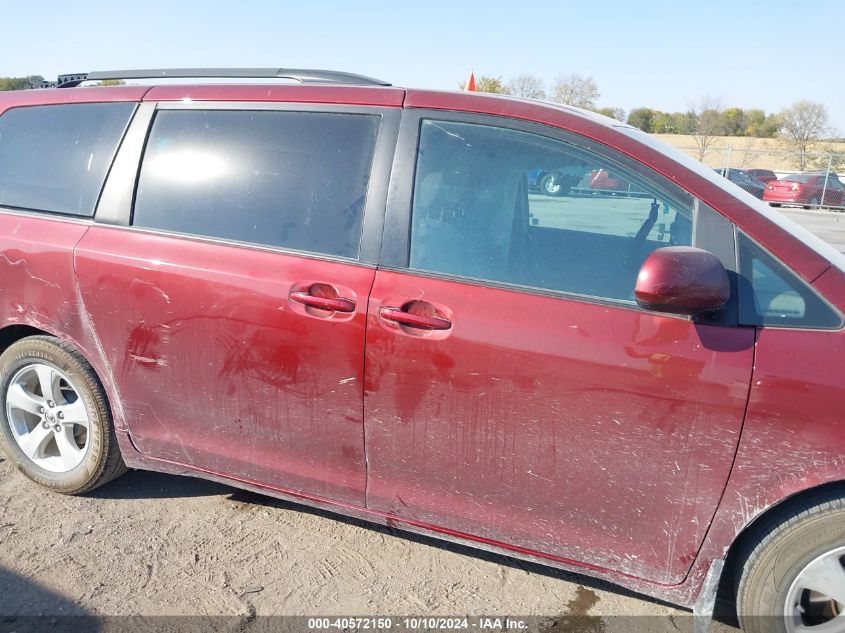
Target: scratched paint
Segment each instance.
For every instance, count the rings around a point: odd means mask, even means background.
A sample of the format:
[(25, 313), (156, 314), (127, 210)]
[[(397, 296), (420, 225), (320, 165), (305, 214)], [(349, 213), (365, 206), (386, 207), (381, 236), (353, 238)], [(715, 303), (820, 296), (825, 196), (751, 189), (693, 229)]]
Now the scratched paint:
[(143, 453), (350, 503), (363, 505), (365, 483), (362, 404), (364, 330), (366, 301), (361, 302), (358, 313), (339, 321), (294, 310), (287, 297), (293, 287), (316, 274), (342, 285), (345, 295), (366, 297), (374, 274), (372, 270), (229, 246), (214, 245), (93, 226), (77, 247), (76, 268), (86, 307), (103, 342), (109, 364), (118, 369), (133, 441)]
[(723, 491), (738, 440), (752, 368), (753, 330), (738, 330), (732, 339), (682, 319), (478, 287), (468, 300), (461, 284), (378, 271), (370, 305), (380, 305), (382, 294), (435, 295), (460, 316), (448, 339), (432, 341), (425, 337), (401, 337), (380, 326), (373, 315), (368, 335), (365, 401), (368, 472), (368, 506), (382, 511), (667, 584), (681, 583), (691, 566)]

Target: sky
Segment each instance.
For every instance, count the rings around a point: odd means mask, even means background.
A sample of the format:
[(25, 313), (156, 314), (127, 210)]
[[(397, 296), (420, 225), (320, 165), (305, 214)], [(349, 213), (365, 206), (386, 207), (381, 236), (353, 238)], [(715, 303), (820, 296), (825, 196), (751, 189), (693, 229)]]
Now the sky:
[(558, 74), (592, 75), (601, 93), (598, 105), (626, 109), (644, 106), (666, 111), (686, 111), (708, 96), (724, 107), (760, 108), (773, 113), (803, 98), (825, 104), (838, 135), (845, 135), (842, 25), (845, 20), (845, 3), (841, 0), (744, 0), (628, 0), (529, 2), (471, 2), (431, 0), (426, 2), (303, 0), (294, 2), (250, 0), (160, 1), (81, 0), (77, 2), (0, 0), (0, 17), (5, 28), (0, 43), (0, 76), (42, 75), (50, 80), (62, 73), (135, 68), (214, 67), (292, 67), (343, 70), (373, 76), (401, 86), (452, 90), (465, 81), (470, 71), (507, 80), (518, 73), (533, 73), (550, 84)]

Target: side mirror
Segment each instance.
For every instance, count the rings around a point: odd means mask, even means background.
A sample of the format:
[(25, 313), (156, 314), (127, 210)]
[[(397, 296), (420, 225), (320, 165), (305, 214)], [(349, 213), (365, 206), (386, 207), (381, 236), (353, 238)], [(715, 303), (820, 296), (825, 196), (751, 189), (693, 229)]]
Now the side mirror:
[(646, 259), (639, 272), (634, 293), (637, 303), (645, 309), (681, 314), (694, 315), (722, 308), (730, 297), (730, 286), (727, 274), (719, 259), (711, 253), (694, 247), (674, 246), (656, 249)]

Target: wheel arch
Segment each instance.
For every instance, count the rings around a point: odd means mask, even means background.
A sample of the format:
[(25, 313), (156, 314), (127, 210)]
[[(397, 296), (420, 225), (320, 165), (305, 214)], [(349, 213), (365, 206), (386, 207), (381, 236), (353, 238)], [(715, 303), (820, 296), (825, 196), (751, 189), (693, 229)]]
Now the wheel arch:
[(74, 346), (90, 365), (94, 373), (104, 390), (107, 405), (119, 430), (125, 427), (124, 418), (117, 396), (116, 389), (107, 370), (103, 365), (107, 361), (65, 332), (55, 331), (41, 323), (34, 325), (26, 323), (9, 323), (0, 329), (0, 355), (13, 344), (30, 336), (49, 336)]
[(24, 324), (12, 324), (0, 328), (0, 355), (13, 344), (22, 339), (31, 336), (43, 335), (50, 336), (57, 336), (55, 334), (33, 326)]
[(740, 530), (731, 543), (725, 557), (725, 566), (722, 574), (720, 591), (729, 590), (731, 595), (735, 594), (736, 584), (744, 564), (753, 549), (766, 534), (792, 514), (800, 513), (804, 509), (833, 498), (845, 498), (845, 479), (827, 482), (797, 491), (777, 501), (758, 514)]

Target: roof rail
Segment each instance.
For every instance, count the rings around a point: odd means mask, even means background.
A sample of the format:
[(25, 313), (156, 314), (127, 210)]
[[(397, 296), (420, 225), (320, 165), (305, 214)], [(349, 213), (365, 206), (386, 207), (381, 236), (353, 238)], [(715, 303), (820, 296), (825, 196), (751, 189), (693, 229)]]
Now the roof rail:
[(257, 78), (290, 79), (303, 83), (329, 83), (361, 85), (391, 86), (388, 82), (357, 74), (344, 72), (310, 69), (266, 68), (182, 68), (178, 69), (153, 69), (102, 71), (86, 73), (60, 75), (56, 82), (42, 82), (42, 87), (52, 87), (65, 88), (78, 86), (85, 81), (96, 81), (142, 79), (201, 78)]

